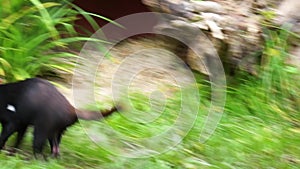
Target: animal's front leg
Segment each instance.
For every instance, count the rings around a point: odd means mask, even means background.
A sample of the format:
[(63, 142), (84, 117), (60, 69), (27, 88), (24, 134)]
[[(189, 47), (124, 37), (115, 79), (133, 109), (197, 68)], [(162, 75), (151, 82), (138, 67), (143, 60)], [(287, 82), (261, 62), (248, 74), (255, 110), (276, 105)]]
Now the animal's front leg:
[(3, 126), (0, 138), (0, 149), (4, 149), (3, 148), (7, 140), (15, 131), (15, 127), (14, 123), (6, 123), (8, 124), (4, 124), (3, 123), (2, 128)]
[(17, 150), (19, 147), (21, 143), (25, 133), (27, 129), (27, 127), (25, 126), (19, 126), (17, 130), (16, 128), (17, 135), (16, 142), (15, 140), (14, 148), (10, 150), (9, 149), (10, 154), (13, 154), (17, 152)]

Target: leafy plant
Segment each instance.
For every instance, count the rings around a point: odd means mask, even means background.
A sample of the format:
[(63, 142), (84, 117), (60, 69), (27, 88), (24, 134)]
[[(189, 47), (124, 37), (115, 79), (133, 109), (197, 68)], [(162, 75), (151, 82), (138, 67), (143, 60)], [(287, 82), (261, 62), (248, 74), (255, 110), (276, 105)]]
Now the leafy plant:
[[(0, 25), (0, 76), (7, 81), (16, 81), (41, 74), (43, 70), (60, 71), (71, 73), (73, 65), (72, 60), (78, 56), (68, 50), (75, 42), (92, 40), (88, 38), (78, 36), (74, 26), (74, 22), (79, 14), (85, 16), (95, 29), (98, 29), (96, 22), (89, 16), (89, 13), (85, 12), (78, 7), (74, 8), (75, 6), (67, 1), (55, 2), (51, 1), (43, 2), (36, 0), (21, 1), (13, 0), (1, 0), (0, 13), (1, 20)], [(102, 42), (100, 39), (98, 42)]]
[[(283, 116), (287, 116), (281, 112), (289, 112), (290, 115), (299, 113), (287, 109), (287, 107), (294, 107), (294, 111), (295, 110), (299, 111), (299, 106), (297, 106), (300, 102), (300, 98), (298, 97), (300, 92), (299, 87), (300, 87), (299, 78), (300, 73), (298, 68), (286, 63), (289, 55), (287, 51), (288, 51), (288, 39), (291, 35), (288, 29), (281, 29), (278, 31), (267, 31), (267, 35), (265, 48), (262, 59), (261, 82), (262, 87), (265, 89), (265, 99), (277, 109), (279, 114)], [(299, 121), (295, 118), (294, 120)], [(278, 110), (281, 109), (281, 111)]]

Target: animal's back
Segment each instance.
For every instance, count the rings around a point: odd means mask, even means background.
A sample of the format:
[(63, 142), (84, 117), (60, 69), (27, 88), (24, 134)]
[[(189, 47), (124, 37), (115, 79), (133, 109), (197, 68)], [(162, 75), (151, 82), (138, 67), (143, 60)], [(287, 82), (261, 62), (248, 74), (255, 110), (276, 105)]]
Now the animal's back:
[[(6, 84), (0, 86), (0, 90), (2, 101), (2, 109), (6, 109), (8, 104), (15, 107), (15, 112), (11, 112), (16, 114), (16, 118), (25, 123), (34, 124), (47, 125), (47, 128), (58, 127), (63, 128), (74, 123), (77, 119), (74, 108), (60, 92), (49, 82), (45, 80), (37, 78), (29, 79), (15, 83)], [(6, 96), (3, 98), (2, 96)]]

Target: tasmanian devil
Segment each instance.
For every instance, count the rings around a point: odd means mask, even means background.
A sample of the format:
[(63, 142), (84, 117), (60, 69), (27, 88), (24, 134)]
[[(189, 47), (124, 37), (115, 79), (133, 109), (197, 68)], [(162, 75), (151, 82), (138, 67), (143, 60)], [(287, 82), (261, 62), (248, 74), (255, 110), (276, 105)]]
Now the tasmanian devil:
[(32, 125), (34, 129), (33, 140), (33, 152), (35, 156), (38, 153), (42, 154), (43, 147), (48, 138), (51, 149), (51, 153), (55, 157), (59, 155), (59, 146), (63, 132), (65, 131), (67, 127), (78, 121), (78, 118), (88, 120), (96, 120), (109, 115), (117, 110), (115, 106), (110, 110), (104, 111), (100, 113), (91, 111), (86, 111), (75, 109), (67, 100), (52, 84), (45, 80), (38, 78), (33, 78), (18, 82), (0, 85), (0, 121), (2, 125), (2, 130), (0, 138), (0, 148), (3, 148), (8, 138), (15, 132), (17, 132), (17, 138), (14, 146), (17, 148), (20, 144), (28, 126)]

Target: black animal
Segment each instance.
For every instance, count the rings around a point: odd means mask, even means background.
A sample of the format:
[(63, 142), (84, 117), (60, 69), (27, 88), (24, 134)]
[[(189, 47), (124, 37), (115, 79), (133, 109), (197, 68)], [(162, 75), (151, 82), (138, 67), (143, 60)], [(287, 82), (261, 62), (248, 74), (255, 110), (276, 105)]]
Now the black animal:
[(3, 148), (8, 138), (15, 132), (17, 132), (17, 138), (14, 146), (17, 148), (20, 144), (28, 126), (32, 125), (34, 128), (33, 148), (34, 156), (38, 153), (42, 154), (45, 157), (42, 152), (43, 147), (47, 140), (49, 141), (52, 155), (56, 157), (59, 155), (59, 146), (63, 132), (65, 131), (67, 127), (77, 122), (79, 118), (87, 120), (97, 120), (109, 115), (117, 110), (115, 106), (110, 110), (105, 111), (100, 113), (96, 112), (79, 110), (74, 108), (67, 100), (52, 84), (45, 80), (38, 78), (33, 78), (18, 82), (0, 85), (0, 121), (2, 125), (2, 130), (0, 138), (0, 148)]

